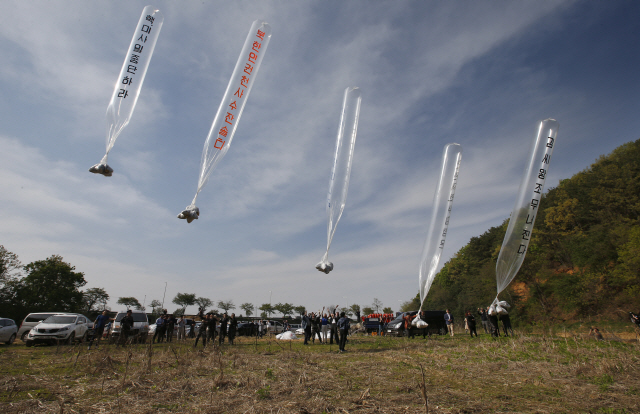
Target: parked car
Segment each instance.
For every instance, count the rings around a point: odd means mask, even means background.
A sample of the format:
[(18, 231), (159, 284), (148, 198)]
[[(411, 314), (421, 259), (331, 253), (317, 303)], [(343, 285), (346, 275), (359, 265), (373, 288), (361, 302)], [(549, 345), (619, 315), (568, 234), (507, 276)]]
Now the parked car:
[(293, 332), (294, 332), (301, 328), (301, 325), (299, 324), (292, 324), (288, 325), (290, 326), (289, 330)]
[(24, 342), (26, 341), (26, 338), (30, 330), (44, 320), (51, 316), (60, 314), (64, 314), (66, 312), (34, 312), (36, 313), (31, 313), (26, 316), (18, 330), (17, 336)]
[[(145, 312), (140, 310), (132, 310), (132, 315), (134, 323), (130, 338), (141, 343), (146, 343), (150, 328), (147, 316)], [(126, 314), (127, 310), (118, 312), (112, 324), (109, 334), (109, 339), (110, 343), (116, 343), (120, 335), (120, 322)]]
[(274, 334), (278, 334), (283, 332), (284, 331), (284, 327), (282, 323), (277, 321), (269, 321), (270, 325), (269, 329), (269, 333)]
[(17, 335), (18, 328), (14, 320), (6, 318), (0, 318), (0, 342), (3, 342), (10, 346), (15, 340)]
[(35, 344), (42, 343), (52, 344), (61, 342), (68, 343), (73, 343), (73, 341), (83, 341), (87, 338), (88, 325), (89, 319), (83, 315), (77, 314), (63, 313), (65, 314), (56, 314), (44, 320), (30, 330), (25, 340), (26, 346), (31, 346)]
[(258, 325), (251, 321), (249, 322), (243, 322), (238, 324), (237, 329), (237, 335), (240, 336), (256, 336), (258, 331)]
[(425, 311), (425, 317), (422, 319), (429, 324), (427, 328), (418, 328), (412, 325), (408, 331), (404, 327), (404, 323), (403, 316), (406, 315), (412, 316), (416, 315), (418, 311), (407, 312), (399, 313), (396, 318), (388, 323), (385, 330), (387, 335), (398, 336), (412, 337), (416, 335), (423, 335), (423, 333), (428, 335), (435, 334), (443, 335), (447, 332), (446, 323), (444, 320), (445, 311)]

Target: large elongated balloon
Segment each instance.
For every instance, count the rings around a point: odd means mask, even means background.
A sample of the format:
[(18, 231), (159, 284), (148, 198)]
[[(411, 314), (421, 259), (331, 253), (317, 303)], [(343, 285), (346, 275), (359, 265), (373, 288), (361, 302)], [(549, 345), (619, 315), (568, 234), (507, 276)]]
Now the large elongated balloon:
[(336, 143), (335, 156), (329, 186), (326, 209), (328, 219), (327, 232), (327, 250), (321, 260), (316, 266), (318, 270), (328, 274), (333, 268), (333, 264), (328, 259), (328, 252), (338, 223), (345, 207), (355, 145), (361, 100), (361, 90), (356, 87), (346, 87), (344, 94), (342, 113)]
[(247, 100), (259, 70), (271, 37), (271, 28), (269, 24), (263, 21), (255, 20), (250, 29), (219, 107), (214, 118), (211, 128), (204, 144), (201, 160), (199, 178), (196, 193), (190, 205), (177, 216), (181, 219), (186, 219), (189, 224), (199, 217), (199, 210), (195, 204), (198, 195), (208, 181), (210, 175), (218, 163), (227, 152), (230, 146)]
[(431, 219), (424, 246), (419, 273), (419, 281), (421, 305), (420, 310), (434, 280), (445, 243), (448, 227), (450, 223), (450, 219), (455, 192), (457, 185), (462, 153), (462, 146), (456, 143), (450, 143), (444, 147), (439, 181), (434, 195)]
[(112, 96), (106, 112), (107, 125), (106, 144), (106, 153), (100, 162), (89, 169), (90, 172), (109, 176), (113, 174), (113, 169), (107, 165), (108, 154), (113, 147), (117, 138), (129, 122), (135, 108), (158, 37), (163, 24), (164, 17), (154, 6), (146, 6), (143, 10), (135, 30), (121, 70), (116, 82)]
[[(540, 123), (537, 135), (531, 150), (531, 157), (525, 169), (514, 208), (511, 214), (508, 226), (498, 258), (496, 268), (497, 296), (507, 287), (516, 275), (524, 260), (532, 233), (535, 220), (540, 208), (540, 201), (557, 136), (559, 124), (556, 120), (546, 119)], [(496, 295), (494, 305), (499, 302)]]

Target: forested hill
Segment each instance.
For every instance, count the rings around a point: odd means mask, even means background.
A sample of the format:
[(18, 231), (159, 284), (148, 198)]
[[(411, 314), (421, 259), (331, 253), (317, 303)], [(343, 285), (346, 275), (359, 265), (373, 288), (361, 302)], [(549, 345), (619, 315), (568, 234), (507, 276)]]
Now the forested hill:
[[(525, 261), (513, 282), (499, 297), (514, 305), (511, 312), (512, 318), (522, 321), (548, 321), (577, 320), (587, 316), (611, 320), (626, 317), (628, 311), (640, 311), (640, 139), (621, 146), (608, 155), (600, 157), (593, 165), (569, 179), (563, 180), (544, 195)], [(507, 219), (501, 226), (491, 228), (483, 234), (470, 240), (438, 273), (425, 302), (425, 309), (450, 309), (460, 316), (463, 311), (488, 306), (496, 295), (495, 266), (508, 223)]]

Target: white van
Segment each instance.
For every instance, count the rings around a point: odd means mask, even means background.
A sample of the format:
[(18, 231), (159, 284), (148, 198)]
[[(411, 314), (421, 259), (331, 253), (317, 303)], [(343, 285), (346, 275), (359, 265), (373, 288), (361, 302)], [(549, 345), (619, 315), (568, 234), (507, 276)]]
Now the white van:
[[(149, 333), (149, 324), (147, 315), (144, 311), (138, 310), (131, 310), (134, 323), (131, 335), (137, 339), (135, 340), (144, 343), (146, 340)], [(120, 322), (125, 315), (126, 315), (127, 310), (118, 312), (113, 323), (112, 322), (110, 333), (109, 331), (110, 342), (113, 343), (117, 342), (120, 334)]]

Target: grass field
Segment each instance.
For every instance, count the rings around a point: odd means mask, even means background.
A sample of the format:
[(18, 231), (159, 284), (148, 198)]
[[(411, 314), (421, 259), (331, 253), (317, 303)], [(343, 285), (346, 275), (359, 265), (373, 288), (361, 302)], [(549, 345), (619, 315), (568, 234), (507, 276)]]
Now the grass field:
[(472, 339), (465, 335), (415, 339), (357, 336), (350, 337), (346, 353), (338, 354), (336, 345), (303, 345), (301, 340), (283, 342), (270, 339), (239, 338), (234, 346), (193, 348), (193, 342), (132, 346), (123, 348), (107, 345), (88, 351), (86, 345), (26, 347), (21, 343), (0, 346), (0, 413), (146, 413), (165, 412), (198, 413), (426, 413), (482, 413), (640, 413), (640, 342), (611, 336), (600, 342), (565, 332), (564, 337), (524, 334), (511, 338), (492, 339), (487, 334)]

